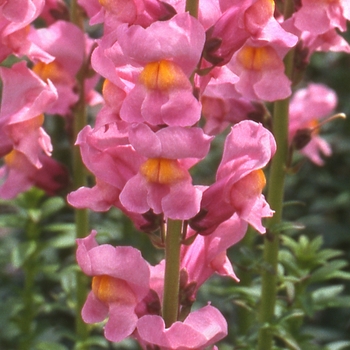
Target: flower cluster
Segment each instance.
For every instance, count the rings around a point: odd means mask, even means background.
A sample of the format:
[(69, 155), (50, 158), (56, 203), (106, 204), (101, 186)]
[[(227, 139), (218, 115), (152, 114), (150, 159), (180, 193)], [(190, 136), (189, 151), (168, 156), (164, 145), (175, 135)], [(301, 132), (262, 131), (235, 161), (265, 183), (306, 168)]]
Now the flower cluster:
[[(84, 273), (92, 277), (92, 287), (82, 311), (83, 320), (89, 324), (106, 320), (105, 337), (115, 343), (131, 336), (145, 349), (206, 349), (227, 335), (226, 321), (217, 309), (209, 304), (198, 310), (190, 312), (199, 287), (215, 273), (238, 280), (225, 251), (243, 238), (249, 224), (262, 234), (266, 232), (261, 220), (274, 214), (262, 193), (266, 183), (264, 170), (276, 151), (276, 144), (269, 127), (267, 111), (263, 104), (292, 96), (292, 87), (314, 51), (350, 51), (350, 47), (335, 30), (343, 31), (350, 16), (349, 4), (346, 0), (323, 1), (305, 0), (290, 18), (284, 19), (272, 0), (200, 1), (196, 18), (186, 11), (186, 1), (130, 0), (78, 0), (92, 24), (103, 24), (103, 33), (99, 39), (92, 40), (73, 24), (65, 20), (67, 10), (63, 1), (25, 0), (14, 2), (0, 0), (0, 62), (12, 56), (21, 62), (1, 68), (2, 96), (0, 115), (0, 156), (5, 158), (0, 171), (0, 198), (12, 198), (34, 184), (53, 194), (67, 183), (66, 170), (50, 156), (52, 151), (50, 138), (43, 128), (44, 114), (65, 116), (68, 125), (73, 116), (73, 109), (78, 100), (76, 75), (84, 68), (91, 73), (84, 83), (85, 102), (91, 105), (103, 103), (92, 126), (87, 125), (81, 130), (76, 141), (84, 163), (95, 179), (94, 187), (81, 187), (68, 195), (67, 200), (73, 207), (102, 211), (117, 207), (130, 218), (138, 229), (158, 238), (155, 243), (163, 247), (168, 220), (182, 221), (178, 320), (167, 326), (163, 318), (165, 260), (151, 267), (135, 248), (97, 244), (95, 231), (85, 238), (78, 239), (77, 261)], [(320, 166), (323, 161), (319, 154), (330, 155), (330, 147), (314, 132), (317, 119), (327, 116), (336, 106), (336, 95), (326, 87), (314, 84), (295, 92), (290, 107), (289, 143)], [(224, 132), (225, 138), (221, 160), (213, 184), (194, 184), (192, 168), (207, 157), (214, 137)], [(298, 64), (292, 81), (286, 76), (283, 60), (293, 47)], [(308, 141), (296, 146), (296, 137), (307, 128), (311, 129)], [(102, 97), (93, 88), (101, 76), (103, 80)], [(38, 19), (47, 25), (39, 28), (33, 24)], [(22, 58), (31, 62), (28, 66)]]

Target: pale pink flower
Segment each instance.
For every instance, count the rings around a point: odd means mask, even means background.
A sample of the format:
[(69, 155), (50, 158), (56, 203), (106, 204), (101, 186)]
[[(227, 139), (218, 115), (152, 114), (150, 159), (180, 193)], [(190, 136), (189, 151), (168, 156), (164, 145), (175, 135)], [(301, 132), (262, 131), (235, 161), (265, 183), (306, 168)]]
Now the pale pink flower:
[[(226, 250), (241, 240), (245, 235), (248, 225), (247, 223), (239, 218), (235, 213), (232, 217), (222, 223), (209, 236), (197, 235), (193, 242), (189, 245), (182, 245), (181, 250), (181, 268), (185, 270), (187, 274), (187, 284), (192, 283), (196, 285), (193, 289), (193, 297), (202, 284), (215, 273), (223, 276), (227, 276), (237, 281), (239, 281), (233, 270), (231, 263), (226, 254)], [(189, 239), (195, 232), (190, 229), (187, 235)]]
[(168, 328), (165, 327), (164, 321), (160, 316), (154, 315), (146, 315), (140, 318), (137, 323), (137, 330), (136, 337), (144, 349), (154, 346), (161, 350), (187, 350), (194, 349), (203, 350), (217, 342), (227, 335), (227, 324), (225, 319), (219, 311), (210, 304), (200, 309), (190, 313), (183, 322), (178, 321), (174, 323)]
[(51, 114), (58, 114), (63, 116), (71, 114), (71, 109), (78, 100), (78, 95), (76, 91), (76, 76), (83, 63), (86, 45), (86, 39), (83, 32), (75, 25), (66, 21), (57, 21), (48, 27), (39, 29), (31, 33), (29, 37), (31, 41), (54, 57), (53, 61), (49, 63), (41, 62), (37, 62), (33, 67), (34, 72), (45, 81), (50, 80), (55, 86), (58, 92), (58, 100), (47, 112)]
[(328, 116), (333, 112), (337, 104), (337, 97), (334, 91), (322, 84), (310, 84), (305, 88), (301, 89), (296, 92), (292, 98), (290, 106), (289, 137), (290, 142), (292, 142), (297, 132), (301, 130), (305, 130), (308, 131), (309, 141), (306, 146), (301, 149), (300, 152), (310, 159), (314, 163), (318, 165), (323, 165), (324, 161), (320, 155), (330, 156), (332, 152), (329, 144), (318, 135), (318, 128), (317, 128), (319, 121)]
[(14, 150), (4, 157), (4, 165), (0, 169), (0, 198), (9, 199), (15, 198), (18, 194), (27, 190), (34, 186), (42, 189), (49, 195), (54, 195), (67, 186), (69, 182), (69, 176), (66, 168), (55, 160), (42, 153), (37, 156), (41, 165), (40, 169), (34, 166), (23, 153)]
[(142, 257), (140, 252), (136, 249), (132, 247), (114, 247), (108, 244), (98, 245), (95, 239), (97, 232), (93, 230), (87, 238), (77, 239), (78, 248), (76, 254), (77, 261), (83, 272), (87, 275), (93, 277), (92, 282), (92, 288), (82, 309), (82, 317), (85, 323), (95, 323), (104, 321), (108, 315), (108, 319), (104, 332), (107, 339), (114, 342), (120, 341), (131, 335), (134, 331), (138, 320), (135, 310), (136, 306), (145, 298), (149, 291), (149, 279), (150, 275), (148, 263)]
[(31, 70), (27, 68), (25, 61), (15, 64), (10, 68), (0, 67), (0, 75), (3, 83), (2, 102), (0, 113), (0, 157), (8, 153), (13, 149), (22, 153), (26, 156), (30, 163), (38, 169), (41, 165), (39, 158), (39, 154), (43, 152), (50, 156), (52, 149), (50, 138), (46, 133), (42, 127), (44, 119), (43, 112), (47, 111), (56, 100), (57, 96), (56, 90), (50, 82), (47, 84), (40, 80)]
[(163, 213), (167, 217), (174, 219), (188, 219), (197, 214), (199, 210), (201, 191), (192, 185), (192, 178), (187, 169), (206, 156), (209, 150), (211, 138), (203, 133), (202, 129), (198, 128), (169, 127), (161, 129), (154, 133), (145, 123), (131, 126), (129, 133), (129, 139), (136, 152), (145, 158), (139, 169), (138, 173), (127, 182), (120, 195), (120, 201), (127, 210), (138, 213), (143, 213), (151, 209), (157, 214)]
[(276, 149), (275, 141), (272, 134), (260, 124), (250, 121), (242, 121), (232, 127), (231, 131), (227, 137), (225, 142), (223, 156), (217, 171), (216, 182), (204, 190), (201, 205), (201, 211), (195, 218), (190, 221), (191, 228), (203, 235), (213, 232), (220, 223), (227, 220), (235, 213), (243, 220), (247, 222), (260, 232), (264, 234), (265, 230), (260, 220), (264, 217), (271, 217), (273, 213), (265, 199), (262, 193), (266, 180), (262, 169), (270, 160), (274, 154)]
[(346, 24), (347, 20), (350, 20), (350, 2), (347, 0), (331, 0), (327, 1), (323, 0), (302, 0), (302, 6), (294, 15), (295, 26), (303, 31), (307, 31), (315, 35), (322, 34), (332, 29), (336, 28), (342, 31), (346, 31)]
[[(116, 33), (117, 42), (110, 47), (105, 43), (112, 39), (108, 37), (101, 41), (101, 46), (93, 57), (92, 64), (95, 69), (117, 86), (124, 88), (127, 93), (120, 110), (120, 117), (127, 122), (146, 122), (153, 125), (168, 125), (191, 126), (200, 119), (200, 104), (193, 94), (193, 89), (189, 79), (200, 59), (204, 42), (204, 30), (198, 21), (188, 14), (175, 15), (170, 21), (156, 22), (145, 29), (137, 25), (129, 26), (125, 24), (118, 26)], [(107, 72), (106, 63), (109, 67)]]

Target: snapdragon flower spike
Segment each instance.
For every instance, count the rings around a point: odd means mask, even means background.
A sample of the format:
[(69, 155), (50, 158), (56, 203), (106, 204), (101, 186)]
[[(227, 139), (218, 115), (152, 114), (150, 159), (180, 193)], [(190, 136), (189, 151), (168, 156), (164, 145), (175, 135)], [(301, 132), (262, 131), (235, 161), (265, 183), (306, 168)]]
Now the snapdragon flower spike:
[(192, 185), (192, 179), (188, 169), (205, 156), (209, 150), (211, 138), (203, 133), (202, 129), (198, 128), (166, 127), (154, 133), (146, 124), (131, 125), (129, 132), (129, 139), (136, 152), (147, 158), (141, 165), (137, 174), (127, 182), (120, 195), (120, 201), (127, 210), (137, 213), (144, 213), (152, 209), (155, 214), (163, 213), (166, 218), (184, 220), (189, 219), (198, 213), (201, 199), (201, 191)]
[(114, 247), (108, 244), (98, 245), (95, 239), (97, 232), (93, 230), (87, 238), (77, 239), (78, 248), (76, 254), (77, 262), (85, 274), (92, 277), (92, 288), (82, 309), (82, 317), (85, 323), (93, 323), (102, 322), (108, 316), (108, 320), (105, 326), (105, 336), (109, 341), (117, 342), (122, 340), (131, 335), (134, 331), (137, 323), (138, 317), (135, 312), (135, 308), (145, 297), (149, 291), (149, 282), (150, 274), (148, 264), (142, 257), (139, 251), (132, 247)]
[(137, 329), (136, 338), (144, 349), (156, 348), (160, 350), (187, 350), (194, 349), (203, 350), (217, 342), (227, 335), (227, 324), (225, 319), (219, 311), (211, 305), (208, 305), (189, 314), (183, 322), (178, 321), (172, 324), (169, 328), (165, 328), (164, 320), (160, 316), (154, 315), (146, 315), (140, 318), (137, 323)]
[(201, 234), (209, 234), (213, 232), (221, 222), (227, 221), (235, 212), (243, 220), (250, 224), (258, 231), (262, 233), (266, 231), (261, 222), (262, 217), (271, 217), (273, 213), (265, 199), (262, 192), (266, 182), (262, 168), (270, 161), (276, 150), (276, 144), (272, 134), (260, 124), (250, 121), (242, 121), (232, 127), (230, 132), (225, 141), (223, 156), (217, 172), (215, 183), (204, 190), (201, 205), (201, 212), (194, 218), (190, 220), (190, 224), (193, 229)]
[[(127, 95), (120, 110), (120, 117), (127, 122), (146, 122), (152, 125), (190, 126), (196, 123), (200, 118), (200, 104), (193, 94), (193, 90), (189, 78), (195, 69), (200, 59), (204, 43), (204, 30), (198, 21), (187, 13), (183, 13), (175, 16), (168, 21), (156, 22), (145, 29), (137, 25), (120, 25), (117, 29), (117, 41), (109, 51), (105, 51), (110, 54), (110, 58), (114, 63), (120, 76), (124, 76), (124, 69), (133, 66), (138, 73), (137, 80), (131, 82), (135, 85)], [(136, 75), (131, 75), (133, 80)], [(95, 61), (94, 66), (99, 63)]]
[(330, 115), (334, 110), (337, 104), (337, 97), (334, 91), (322, 84), (309, 84), (306, 88), (298, 90), (294, 95), (291, 100), (290, 106), (289, 137), (290, 142), (292, 142), (299, 130), (310, 130), (308, 142), (304, 147), (299, 147), (301, 152), (315, 164), (320, 166), (324, 164), (322, 156), (330, 156), (332, 152), (329, 144), (319, 136), (317, 126), (320, 120)]
[(57, 98), (57, 91), (49, 81), (47, 85), (42, 81), (27, 67), (25, 62), (20, 62), (15, 64), (10, 68), (0, 67), (0, 75), (3, 83), (2, 102), (0, 113), (0, 156), (4, 156), (13, 149), (23, 153), (31, 164), (37, 168), (41, 168), (41, 163), (39, 159), (39, 154), (43, 152), (50, 156), (52, 149), (50, 138), (42, 127), (44, 117), (42, 113), (50, 108)]

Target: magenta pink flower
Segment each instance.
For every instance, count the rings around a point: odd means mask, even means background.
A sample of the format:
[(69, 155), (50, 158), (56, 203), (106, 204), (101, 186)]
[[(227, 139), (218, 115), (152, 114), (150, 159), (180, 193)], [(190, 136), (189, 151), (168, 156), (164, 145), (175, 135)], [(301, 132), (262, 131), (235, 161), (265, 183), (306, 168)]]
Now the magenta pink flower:
[(318, 127), (319, 120), (328, 116), (334, 111), (337, 103), (337, 97), (334, 91), (321, 84), (310, 84), (308, 87), (298, 90), (294, 95), (291, 101), (290, 108), (289, 136), (290, 142), (292, 142), (298, 130), (309, 130), (310, 141), (306, 146), (302, 148), (300, 152), (310, 159), (313, 162), (318, 165), (323, 165), (324, 161), (320, 155), (329, 156), (332, 152), (329, 144), (318, 135)]
[(136, 336), (138, 340), (142, 345), (144, 349), (156, 346), (159, 350), (186, 350), (195, 349), (202, 350), (224, 338), (227, 334), (227, 325), (225, 319), (218, 310), (210, 305), (208, 305), (200, 309), (190, 313), (183, 322), (177, 321), (168, 328), (166, 328), (163, 320), (160, 316), (152, 315), (146, 315), (140, 318), (137, 323), (137, 332)]
[(187, 169), (208, 154), (211, 138), (205, 135), (200, 128), (167, 127), (160, 130), (155, 133), (145, 124), (132, 125), (129, 131), (129, 139), (136, 152), (145, 158), (139, 169), (138, 173), (127, 182), (120, 195), (120, 201), (127, 210), (137, 213), (144, 213), (152, 209), (156, 215), (162, 213), (167, 217), (174, 219), (189, 219), (198, 213), (201, 197), (201, 191), (192, 185), (192, 178)]
[(265, 199), (262, 193), (266, 181), (262, 168), (268, 163), (275, 152), (276, 148), (275, 141), (271, 133), (260, 124), (250, 121), (242, 121), (232, 127), (230, 134), (226, 138), (222, 160), (217, 171), (216, 182), (204, 190), (201, 205), (201, 212), (193, 219), (189, 222), (192, 228), (202, 234), (208, 234), (214, 231), (220, 223), (227, 220), (235, 213), (243, 220), (247, 222), (260, 232), (264, 234), (265, 230), (261, 222), (262, 217), (270, 217), (273, 213)]
[(108, 340), (116, 342), (120, 341), (129, 336), (134, 332), (138, 318), (135, 312), (135, 308), (145, 297), (149, 291), (149, 278), (150, 274), (148, 264), (142, 257), (139, 251), (131, 247), (114, 247), (108, 244), (98, 245), (95, 239), (96, 231), (92, 231), (86, 238), (77, 240), (78, 246), (76, 255), (78, 264), (86, 275), (92, 276), (92, 290), (89, 294), (82, 310), (82, 317), (85, 323), (93, 323), (102, 322), (108, 316), (108, 320), (105, 326), (105, 336)]

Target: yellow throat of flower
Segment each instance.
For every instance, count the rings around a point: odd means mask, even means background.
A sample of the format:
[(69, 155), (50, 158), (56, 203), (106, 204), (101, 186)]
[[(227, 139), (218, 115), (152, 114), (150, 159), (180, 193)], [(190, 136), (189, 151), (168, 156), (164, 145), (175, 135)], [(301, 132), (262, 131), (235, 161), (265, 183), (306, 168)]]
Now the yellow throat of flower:
[(141, 165), (140, 171), (143, 176), (150, 182), (169, 185), (170, 184), (175, 183), (184, 179), (187, 177), (187, 171), (181, 168), (177, 160), (161, 158), (151, 158)]

